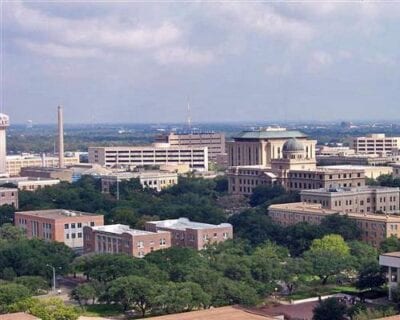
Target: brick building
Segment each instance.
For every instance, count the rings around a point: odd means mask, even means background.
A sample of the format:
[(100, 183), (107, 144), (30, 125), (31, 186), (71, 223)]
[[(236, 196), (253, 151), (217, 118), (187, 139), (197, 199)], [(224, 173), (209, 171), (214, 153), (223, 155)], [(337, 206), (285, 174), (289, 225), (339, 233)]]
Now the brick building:
[(19, 204), (18, 199), (18, 189), (14, 188), (0, 188), (0, 206), (7, 205), (13, 206), (18, 209)]
[(300, 203), (291, 203), (272, 205), (268, 208), (268, 213), (272, 220), (283, 226), (290, 226), (302, 222), (306, 222), (312, 224), (320, 224), (323, 218), (327, 216), (336, 214), (341, 215), (347, 215), (350, 219), (355, 220), (362, 233), (362, 241), (363, 241), (377, 248), (382, 241), (391, 236), (400, 237), (400, 216), (378, 214), (356, 213), (355, 212), (343, 213), (341, 211), (337, 210), (324, 209), (321, 204), (311, 204), (302, 202)]
[(345, 213), (353, 212), (366, 213), (376, 213), (395, 214), (399, 212), (400, 198), (400, 189), (398, 188), (371, 186), (363, 186), (365, 187), (351, 188), (334, 188), (326, 189), (306, 190), (300, 191), (301, 201), (307, 203), (321, 204), (323, 208), (335, 210), (338, 210)]
[(150, 221), (145, 224), (145, 229), (152, 232), (163, 231), (167, 231), (171, 232), (171, 246), (188, 247), (198, 250), (202, 249), (209, 244), (222, 242), (233, 237), (233, 232), (232, 225), (225, 223), (217, 225), (193, 222), (186, 218), (175, 219), (158, 221)]
[(93, 252), (100, 253), (123, 253), (140, 258), (153, 251), (169, 248), (171, 245), (171, 232), (163, 231), (152, 232), (132, 229), (128, 226), (119, 224), (114, 225), (110, 225), (93, 227), (86, 226), (83, 230), (84, 238), (84, 253), (89, 253)]
[(51, 209), (49, 210), (25, 211), (15, 213), (15, 217), (14, 222), (16, 226), (24, 229), (28, 238), (36, 238), (61, 242), (74, 249), (79, 249), (83, 248), (83, 226), (100, 226), (104, 224), (104, 219), (103, 215), (60, 209)]

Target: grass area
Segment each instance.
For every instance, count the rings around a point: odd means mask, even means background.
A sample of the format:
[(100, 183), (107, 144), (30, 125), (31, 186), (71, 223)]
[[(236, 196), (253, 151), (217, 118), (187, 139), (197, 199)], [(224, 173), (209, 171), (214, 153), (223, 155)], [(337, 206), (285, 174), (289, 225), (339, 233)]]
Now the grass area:
[(97, 304), (93, 304), (95, 305), (88, 305), (84, 307), (83, 316), (94, 317), (104, 317), (117, 316), (122, 314), (123, 313), (123, 309), (118, 305)]
[(320, 295), (322, 296), (340, 293), (357, 293), (360, 291), (353, 286), (347, 285), (329, 285), (329, 284), (324, 286), (320, 285), (314, 286), (307, 286), (299, 288), (294, 294), (288, 296), (288, 299), (295, 300), (305, 299), (319, 296)]

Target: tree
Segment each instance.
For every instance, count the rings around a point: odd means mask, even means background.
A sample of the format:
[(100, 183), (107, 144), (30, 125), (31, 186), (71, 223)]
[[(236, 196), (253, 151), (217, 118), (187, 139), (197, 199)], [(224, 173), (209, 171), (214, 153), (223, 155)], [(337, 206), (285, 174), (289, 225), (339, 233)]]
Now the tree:
[(0, 239), (3, 239), (9, 241), (17, 241), (26, 238), (24, 230), (21, 228), (13, 226), (11, 223), (6, 223), (0, 226)]
[(286, 194), (286, 191), (282, 186), (278, 185), (271, 186), (263, 185), (259, 185), (253, 189), (253, 192), (250, 198), (249, 202), (252, 207), (258, 206), (265, 203), (266, 202), (283, 195)]
[(320, 239), (315, 239), (312, 244), (309, 250), (304, 254), (304, 258), (307, 263), (309, 263), (311, 273), (319, 276), (324, 286), (327, 282), (329, 277), (336, 275), (350, 267), (351, 263), (350, 249), (341, 236), (337, 235), (327, 235)]
[(34, 295), (38, 294), (44, 291), (48, 291), (49, 287), (49, 284), (43, 277), (39, 276), (22, 276), (15, 279), (14, 280), (15, 283), (23, 285), (30, 290), (31, 294)]
[(142, 313), (143, 318), (149, 310), (156, 306), (159, 287), (154, 281), (142, 277), (134, 276), (129, 276), (127, 277), (121, 277), (111, 282), (110, 286), (107, 291), (107, 294), (111, 301), (122, 305), (125, 311), (126, 310), (131, 307)]
[(377, 261), (373, 262), (367, 262), (369, 263), (363, 265), (360, 269), (361, 269), (358, 280), (356, 284), (357, 288), (362, 289), (371, 289), (379, 287), (383, 285), (386, 281), (385, 275)]
[(385, 253), (389, 252), (400, 251), (400, 239), (399, 239), (395, 236), (390, 236), (390, 237), (381, 242), (380, 247), (381, 252)]
[(281, 239), (278, 240), (279, 244), (288, 247), (291, 255), (296, 256), (300, 256), (304, 251), (308, 250), (311, 244), (314, 239), (321, 238), (324, 234), (322, 230), (318, 226), (310, 224), (306, 222), (302, 222), (286, 227), (281, 233)]
[(313, 313), (313, 320), (345, 320), (346, 318), (347, 308), (345, 304), (339, 301), (335, 298), (329, 298), (327, 299), (322, 301), (314, 308)]
[(58, 298), (42, 299), (32, 298), (28, 298), (15, 303), (10, 306), (10, 312), (25, 312), (35, 316), (43, 320), (77, 320), (79, 316), (78, 310), (74, 307), (65, 305), (63, 301)]
[(370, 264), (372, 263), (376, 263), (376, 262), (378, 258), (378, 250), (370, 245), (366, 243), (359, 241), (349, 241), (351, 242), (347, 242), (347, 243), (350, 248), (350, 253), (354, 260), (354, 267), (358, 270), (364, 265)]
[[(14, 206), (6, 205), (2, 205), (4, 206), (0, 206), (0, 225), (7, 224), (12, 224), (13, 222), (15, 210), (15, 208)], [(1, 235), (0, 237), (1, 239)]]
[(10, 305), (14, 303), (24, 299), (30, 296), (30, 294), (29, 289), (22, 285), (14, 283), (10, 283), (6, 284), (0, 285), (0, 312), (7, 312)]
[(83, 305), (87, 305), (89, 300), (92, 300), (93, 305), (94, 304), (97, 294), (96, 288), (90, 283), (82, 283), (84, 284), (79, 284), (77, 287), (72, 290), (70, 295), (72, 299), (73, 299), (78, 302), (81, 307)]
[(320, 225), (320, 228), (324, 234), (337, 234), (342, 236), (346, 241), (351, 240), (356, 240), (360, 239), (361, 235), (361, 230), (356, 224), (355, 220), (350, 219), (347, 215), (343, 216), (344, 215), (333, 214), (335, 215), (329, 215), (323, 218)]

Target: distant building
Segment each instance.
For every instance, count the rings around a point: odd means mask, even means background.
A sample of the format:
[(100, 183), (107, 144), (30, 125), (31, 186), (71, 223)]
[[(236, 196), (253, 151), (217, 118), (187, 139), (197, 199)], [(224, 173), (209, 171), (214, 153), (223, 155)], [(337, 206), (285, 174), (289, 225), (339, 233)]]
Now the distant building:
[(308, 136), (298, 131), (288, 131), (283, 128), (268, 128), (256, 131), (245, 131), (233, 137), (233, 141), (227, 142), (228, 162), (229, 166), (248, 166), (259, 165), (267, 167), (271, 166), (272, 159), (278, 159), (283, 158), (283, 145), (290, 139), (294, 139), (300, 142), (304, 147), (305, 159), (315, 160), (315, 155), (316, 141), (308, 139)]
[(3, 176), (3, 177), (8, 175), (6, 168), (6, 130), (9, 126), (10, 125), (10, 121), (9, 116), (8, 116), (4, 114), (0, 113), (0, 177)]
[(310, 204), (321, 204), (323, 208), (335, 210), (338, 210), (345, 213), (355, 212), (362, 213), (376, 213), (395, 214), (399, 212), (400, 207), (400, 189), (397, 188), (370, 186), (363, 186), (365, 187), (347, 188), (334, 188), (310, 190), (304, 190), (300, 191), (301, 201)]
[(18, 189), (14, 188), (4, 188), (0, 187), (0, 206), (7, 205), (13, 206), (18, 209), (19, 204), (18, 199)]
[(73, 172), (71, 169), (63, 168), (41, 167), (25, 167), (21, 169), (21, 171), (20, 175), (24, 177), (40, 178), (53, 179), (57, 179), (61, 181), (72, 182), (73, 178)]
[(340, 170), (363, 170), (365, 174), (365, 177), (373, 179), (375, 179), (382, 175), (391, 175), (394, 169), (390, 166), (371, 166), (365, 165), (367, 166), (355, 165), (333, 165), (331, 166), (325, 166), (323, 167), (327, 169)]
[(386, 154), (391, 153), (394, 148), (400, 148), (400, 137), (388, 137), (384, 134), (371, 134), (364, 137), (356, 137), (352, 139), (352, 147), (357, 154)]
[(93, 252), (100, 253), (123, 253), (140, 258), (153, 251), (169, 248), (171, 245), (171, 236), (170, 232), (162, 231), (152, 232), (133, 229), (125, 225), (117, 224), (115, 225), (111, 225), (92, 227), (87, 226), (83, 228), (84, 238), (84, 253), (89, 253)]
[(152, 144), (154, 145), (140, 146), (129, 146), (107, 147), (89, 147), (89, 163), (96, 163), (108, 167), (124, 167), (139, 166), (170, 165), (188, 164), (192, 170), (208, 171), (208, 147), (181, 147), (171, 146), (168, 144)]
[(354, 154), (352, 155), (317, 155), (317, 163), (319, 166), (342, 165), (370, 166), (384, 166), (394, 162), (400, 161), (400, 156), (393, 154), (380, 155), (376, 154)]
[(171, 232), (171, 246), (187, 247), (200, 250), (209, 244), (222, 242), (233, 237), (233, 232), (232, 225), (225, 223), (217, 225), (193, 222), (186, 218), (175, 219), (158, 221), (150, 221), (145, 224), (145, 229), (152, 232), (163, 231), (167, 231)]
[(213, 161), (217, 160), (218, 155), (225, 154), (225, 134), (223, 133), (210, 132), (194, 131), (188, 132), (173, 132), (159, 135), (155, 138), (157, 143), (167, 143), (172, 146), (183, 147), (208, 147), (208, 152), (209, 160)]
[(12, 184), (16, 186), (19, 190), (26, 191), (35, 191), (42, 188), (56, 185), (60, 183), (60, 180), (56, 179), (37, 178), (23, 177), (16, 177), (12, 178), (0, 178), (0, 185), (8, 184)]
[[(52, 156), (28, 154), (23, 154), (21, 155), (10, 155), (6, 157), (6, 170), (8, 174), (12, 177), (19, 176), (22, 168), (27, 167), (59, 167), (59, 160), (58, 156)], [(66, 166), (71, 165), (80, 164), (80, 158), (78, 153), (66, 153), (64, 157), (64, 162)]]
[(47, 210), (25, 211), (16, 212), (14, 222), (16, 226), (24, 229), (28, 238), (36, 238), (54, 241), (61, 242), (74, 249), (78, 250), (83, 248), (83, 230), (84, 226), (102, 226), (104, 223), (104, 219), (103, 215), (60, 209), (51, 209)]
[(142, 172), (120, 172), (107, 175), (101, 176), (102, 192), (109, 193), (112, 186), (116, 185), (117, 181), (125, 181), (133, 179), (139, 179), (140, 183), (143, 188), (148, 188), (153, 189), (159, 192), (161, 190), (176, 184), (178, 183), (178, 174), (176, 173), (157, 171), (144, 171)]
[(323, 218), (327, 216), (336, 214), (341, 215), (346, 215), (351, 219), (355, 221), (362, 232), (361, 236), (363, 241), (375, 247), (379, 247), (380, 243), (390, 236), (400, 237), (400, 216), (380, 214), (348, 212), (349, 213), (344, 213), (339, 210), (324, 209), (321, 204), (313, 204), (301, 202), (302, 203), (291, 203), (272, 205), (268, 208), (268, 213), (272, 220), (283, 226), (290, 226), (302, 222), (306, 222), (312, 224), (320, 224)]

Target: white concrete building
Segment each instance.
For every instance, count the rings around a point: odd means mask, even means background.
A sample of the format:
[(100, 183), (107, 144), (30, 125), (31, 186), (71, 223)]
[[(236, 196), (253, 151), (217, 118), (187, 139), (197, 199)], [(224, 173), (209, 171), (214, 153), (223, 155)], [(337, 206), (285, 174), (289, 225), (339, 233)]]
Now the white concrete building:
[(400, 148), (400, 137), (388, 137), (384, 134), (371, 134), (364, 137), (356, 137), (352, 139), (352, 147), (357, 154), (384, 154), (391, 153), (393, 149)]
[(388, 252), (390, 253), (385, 253), (380, 255), (379, 259), (379, 263), (380, 265), (388, 268), (388, 272), (387, 276), (388, 282), (388, 288), (389, 300), (392, 300), (392, 295), (393, 289), (394, 289), (398, 288), (399, 284), (400, 274), (400, 252)]

